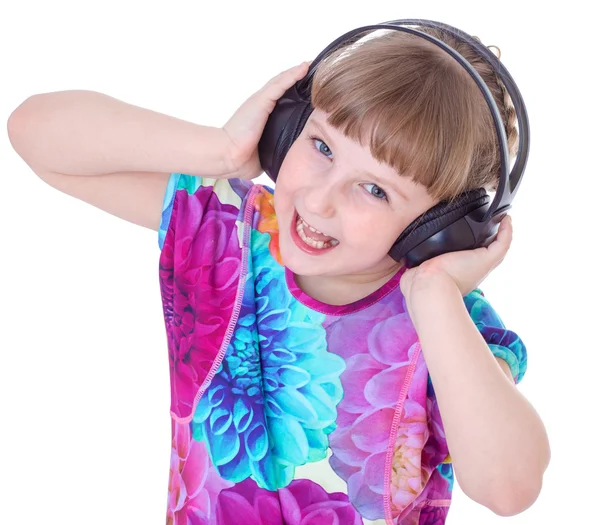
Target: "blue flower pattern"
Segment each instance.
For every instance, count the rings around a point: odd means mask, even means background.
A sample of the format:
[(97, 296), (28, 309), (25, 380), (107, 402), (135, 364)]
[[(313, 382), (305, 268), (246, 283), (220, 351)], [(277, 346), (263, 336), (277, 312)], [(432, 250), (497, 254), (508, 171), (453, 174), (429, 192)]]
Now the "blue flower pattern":
[(251, 232), (252, 250), (242, 304), (235, 329), (223, 360), (210, 386), (197, 405), (191, 425), (193, 439), (205, 442), (213, 464), (224, 479), (238, 483), (251, 476), (262, 489), (274, 490), (289, 485), (294, 477), (295, 467), (324, 459), (328, 446), (328, 435), (336, 428), (337, 406), (343, 396), (340, 376), (345, 368), (345, 362), (340, 356), (328, 352), (322, 325), (326, 315), (308, 309), (293, 298), (287, 289), (283, 267), (277, 264), (269, 253), (269, 233)]
[(473, 321), (486, 341), (493, 355), (503, 359), (509, 364), (513, 378), (517, 384), (522, 380), (527, 368), (527, 350), (521, 338), (514, 332), (507, 329), (498, 314), (485, 297), (480, 289), (475, 289), (464, 298), (465, 305)]

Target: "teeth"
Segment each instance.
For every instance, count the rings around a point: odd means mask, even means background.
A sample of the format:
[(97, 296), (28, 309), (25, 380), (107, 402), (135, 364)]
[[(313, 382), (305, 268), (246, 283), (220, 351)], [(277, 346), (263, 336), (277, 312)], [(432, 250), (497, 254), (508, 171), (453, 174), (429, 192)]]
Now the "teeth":
[(307, 223), (306, 223), (302, 217), (298, 215), (299, 220), (311, 231), (320, 234), (326, 235), (330, 236), (329, 235), (314, 228)]
[[(298, 234), (303, 241), (310, 246), (319, 249), (327, 248), (335, 246), (340, 242), (336, 239), (332, 239), (328, 241), (315, 240), (307, 236), (304, 232), (303, 225), (308, 226), (302, 218), (298, 215), (298, 221), (297, 219), (296, 229)], [(312, 229), (309, 225), (309, 230), (317, 232), (317, 230)]]

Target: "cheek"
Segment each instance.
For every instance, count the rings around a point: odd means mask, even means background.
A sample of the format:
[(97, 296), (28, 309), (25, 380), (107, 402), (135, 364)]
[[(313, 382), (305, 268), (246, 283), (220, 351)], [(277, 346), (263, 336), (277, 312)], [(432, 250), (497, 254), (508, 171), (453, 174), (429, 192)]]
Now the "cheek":
[(394, 225), (396, 218), (391, 218), (385, 214), (362, 215), (354, 213), (347, 213), (343, 219), (343, 230), (347, 240), (356, 245), (364, 245), (366, 244), (370, 246), (388, 250), (399, 235), (399, 228)]
[(278, 191), (282, 194), (289, 194), (293, 189), (293, 182), (297, 179), (296, 168), (296, 164), (293, 157), (288, 153), (281, 166), (279, 171), (276, 183), (276, 191)]
[[(294, 195), (303, 189), (306, 182), (306, 177), (309, 171), (302, 161), (299, 155), (294, 153), (292, 148), (285, 158), (280, 169), (275, 186), (275, 203), (276, 212), (280, 213), (285, 211), (285, 209), (290, 207), (294, 201)], [(278, 209), (277, 202), (279, 201), (280, 209)]]
[(276, 216), (282, 220), (286, 221), (290, 218), (293, 211), (295, 199), (294, 198), (296, 191), (294, 187), (289, 184), (289, 177), (290, 173), (288, 171), (286, 176), (280, 177), (278, 176), (275, 186), (274, 197), (274, 207)]
[(297, 139), (289, 150), (284, 159), (280, 168), (280, 172), (288, 186), (296, 185), (302, 178), (298, 176), (303, 173), (305, 177), (314, 172), (317, 167), (315, 164), (315, 157), (307, 144), (307, 139), (301, 136)]

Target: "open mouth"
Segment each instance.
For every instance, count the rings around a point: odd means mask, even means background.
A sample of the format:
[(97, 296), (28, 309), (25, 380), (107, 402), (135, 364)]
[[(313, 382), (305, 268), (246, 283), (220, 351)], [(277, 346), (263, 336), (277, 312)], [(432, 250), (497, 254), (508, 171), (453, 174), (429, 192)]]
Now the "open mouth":
[(292, 235), (296, 243), (302, 248), (312, 248), (311, 253), (314, 251), (325, 251), (335, 247), (339, 244), (338, 240), (324, 233), (317, 230), (309, 224), (296, 212), (292, 224)]

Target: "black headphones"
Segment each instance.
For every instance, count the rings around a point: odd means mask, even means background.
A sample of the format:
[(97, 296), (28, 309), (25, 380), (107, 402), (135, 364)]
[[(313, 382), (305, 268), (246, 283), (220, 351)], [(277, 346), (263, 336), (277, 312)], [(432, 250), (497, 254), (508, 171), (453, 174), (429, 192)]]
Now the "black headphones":
[[(468, 191), (451, 201), (442, 201), (411, 223), (402, 233), (389, 251), (389, 255), (398, 262), (404, 257), (406, 266), (414, 267), (429, 259), (447, 252), (472, 249), (488, 245), (494, 240), (500, 222), (509, 209), (519, 186), (527, 162), (529, 147), (529, 125), (526, 109), (520, 93), (513, 79), (499, 60), (489, 49), (474, 38), (462, 31), (446, 24), (423, 19), (404, 19), (360, 27), (344, 34), (329, 45), (311, 64), (307, 75), (288, 89), (278, 101), (265, 126), (258, 147), (261, 167), (274, 182), (282, 163), (288, 151), (301, 132), (313, 109), (310, 100), (312, 78), (319, 63), (329, 54), (341, 46), (354, 43), (371, 30), (390, 29), (411, 33), (420, 36), (442, 48), (456, 59), (467, 71), (478, 85), (491, 111), (500, 147), (500, 178), (495, 197), (490, 205), (490, 197), (484, 188)], [(402, 26), (417, 26), (437, 28), (468, 44), (491, 66), (505, 86), (515, 107), (519, 131), (519, 148), (513, 169), (508, 176), (509, 162), (507, 138), (501, 116), (491, 93), (482, 78), (464, 57), (451, 47), (422, 31)]]

